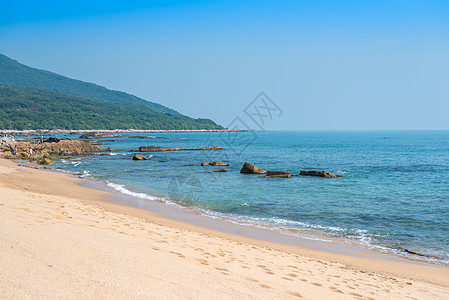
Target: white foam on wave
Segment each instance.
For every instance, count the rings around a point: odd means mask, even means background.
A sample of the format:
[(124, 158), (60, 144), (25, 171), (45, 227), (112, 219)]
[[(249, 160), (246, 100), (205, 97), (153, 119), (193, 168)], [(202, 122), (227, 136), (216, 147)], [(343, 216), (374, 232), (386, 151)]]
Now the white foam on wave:
[(114, 152), (110, 152), (107, 154), (111, 156), (122, 155), (126, 155), (129, 153), (120, 153)]
[(350, 173), (348, 171), (338, 170), (337, 169), (336, 174), (342, 175), (346, 174)]
[(205, 209), (198, 208), (197, 210), (203, 215), (214, 218), (220, 219), (237, 225), (253, 227), (270, 230), (287, 235), (300, 236), (301, 238), (319, 241), (331, 241), (323, 236), (321, 236), (314, 234), (310, 235), (298, 234), (297, 230), (305, 230), (305, 228), (301, 228), (298, 224), (309, 225), (309, 224), (281, 219), (277, 218), (273, 218), (253, 217), (247, 216), (233, 215)]
[(82, 175), (78, 176), (82, 178), (91, 177), (91, 175), (89, 171), (90, 170), (84, 170)]
[(144, 193), (141, 193), (133, 192), (125, 188), (124, 185), (113, 183), (107, 183), (107, 187), (108, 186), (119, 192), (123, 194), (128, 195), (139, 198), (144, 199), (155, 201), (162, 200), (162, 199), (157, 197), (148, 195)]

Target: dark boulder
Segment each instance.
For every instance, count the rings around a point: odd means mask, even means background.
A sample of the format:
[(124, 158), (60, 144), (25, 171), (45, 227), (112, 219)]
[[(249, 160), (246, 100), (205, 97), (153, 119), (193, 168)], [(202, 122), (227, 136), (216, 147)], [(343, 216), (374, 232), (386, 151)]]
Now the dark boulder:
[(300, 171), (300, 174), (298, 175), (305, 176), (312, 176), (319, 177), (328, 178), (343, 177), (340, 175), (332, 174), (332, 173), (324, 171), (312, 170), (310, 171)]
[(229, 171), (225, 169), (221, 169), (219, 170), (215, 170), (212, 172), (227, 172)]
[(292, 174), (290, 173), (279, 171), (267, 171), (266, 176), (266, 177), (270, 177), (287, 178), (291, 178), (292, 176)]
[(47, 143), (57, 143), (61, 141), (59, 138), (54, 137), (50, 137), (43, 140), (43, 141)]
[(259, 168), (247, 162), (245, 162), (241, 170), (240, 169), (240, 173), (249, 174), (264, 174), (268, 173), (266, 171)]
[(132, 159), (135, 160), (147, 160), (147, 158), (138, 154), (135, 154)]

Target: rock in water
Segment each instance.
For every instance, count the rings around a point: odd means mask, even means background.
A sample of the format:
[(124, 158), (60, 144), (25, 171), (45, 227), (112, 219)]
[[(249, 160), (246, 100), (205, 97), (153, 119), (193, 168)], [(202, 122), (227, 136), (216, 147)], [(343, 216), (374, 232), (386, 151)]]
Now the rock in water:
[(91, 132), (83, 134), (78, 138), (83, 139), (93, 139), (100, 138), (99, 134), (95, 132)]
[(287, 178), (291, 178), (292, 176), (292, 174), (290, 173), (278, 171), (267, 171), (266, 176), (266, 177), (270, 177)]
[(133, 160), (147, 160), (147, 158), (138, 154), (135, 154), (132, 159)]
[(203, 162), (202, 161), (201, 166), (209, 166), (209, 164), (205, 162)]
[(47, 158), (43, 158), (37, 162), (39, 163), (37, 164), (42, 165), (54, 165), (54, 163), (51, 159)]
[(329, 178), (342, 177), (344, 176), (333, 174), (329, 172), (323, 171), (313, 170), (311, 171), (300, 171), (300, 174), (298, 175), (305, 176), (311, 176)]
[(173, 151), (190, 151), (209, 150), (222, 150), (222, 148), (217, 146), (213, 147), (208, 147), (196, 148), (190, 149), (192, 148), (182, 148), (168, 147), (148, 146), (142, 146), (138, 148), (140, 149), (133, 149), (129, 151), (134, 152), (154, 152)]
[(251, 174), (264, 174), (268, 173), (266, 171), (259, 168), (247, 162), (245, 162), (241, 170), (240, 169), (240, 173)]
[(208, 165), (215, 166), (228, 166), (230, 165), (222, 162), (216, 161), (214, 161), (212, 162)]
[(51, 154), (46, 153), (44, 153), (42, 157), (44, 158), (42, 159), (50, 159), (53, 158), (49, 155)]
[(221, 169), (219, 170), (215, 170), (212, 172), (229, 172), (225, 169)]

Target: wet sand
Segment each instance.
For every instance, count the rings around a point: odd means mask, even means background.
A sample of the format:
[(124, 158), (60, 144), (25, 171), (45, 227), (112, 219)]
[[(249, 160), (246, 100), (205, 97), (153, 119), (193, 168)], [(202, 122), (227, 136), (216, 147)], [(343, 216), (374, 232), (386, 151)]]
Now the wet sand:
[(277, 299), (281, 298), (332, 299), (364, 298), (383, 299), (444, 299), (449, 293), (449, 269), (387, 259), (364, 253), (355, 254), (336, 253), (310, 247), (291, 245), (248, 237), (168, 218), (154, 212), (123, 205), (114, 201), (114, 195), (106, 191), (80, 186), (80, 180), (64, 174), (17, 166), (13, 161), (0, 159), (0, 298), (136, 298), (246, 298), (258, 298)]

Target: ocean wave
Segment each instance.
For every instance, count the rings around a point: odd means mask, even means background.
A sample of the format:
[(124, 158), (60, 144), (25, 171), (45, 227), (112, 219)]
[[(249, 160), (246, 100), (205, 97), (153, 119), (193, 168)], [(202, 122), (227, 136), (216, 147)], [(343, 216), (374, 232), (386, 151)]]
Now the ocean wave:
[(80, 175), (78, 176), (82, 178), (91, 177), (91, 175), (89, 171), (90, 170), (84, 170), (82, 175)]
[(125, 188), (124, 185), (113, 183), (107, 183), (107, 187), (108, 186), (121, 193), (124, 194), (139, 198), (144, 199), (155, 201), (159, 201), (162, 200), (161, 198), (153, 196), (148, 195), (144, 193), (141, 193), (133, 192)]

